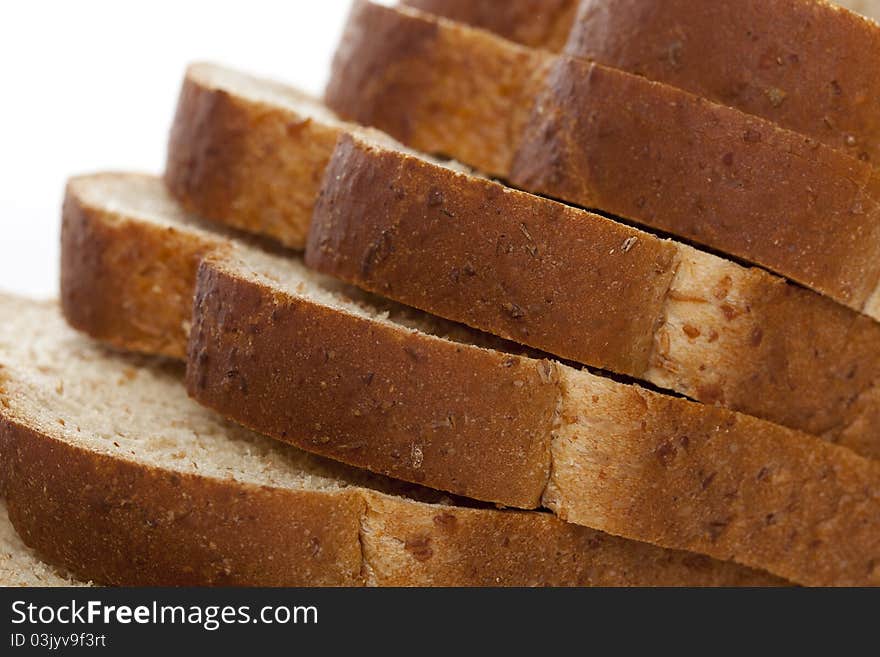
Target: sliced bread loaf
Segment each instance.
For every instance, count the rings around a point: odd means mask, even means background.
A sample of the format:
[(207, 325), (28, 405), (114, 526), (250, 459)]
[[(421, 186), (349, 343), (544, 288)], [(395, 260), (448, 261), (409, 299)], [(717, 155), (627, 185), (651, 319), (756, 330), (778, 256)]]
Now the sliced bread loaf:
[[(187, 398), (180, 382), (180, 369), (169, 362), (112, 353), (68, 329), (55, 306), (0, 295), (0, 456), (10, 518), (25, 542), (49, 561), (97, 583), (132, 585), (438, 585), (756, 585), (780, 583), (770, 576), (688, 553), (665, 550), (564, 523), (549, 514), (456, 506), (430, 491), (400, 484), (312, 456), (229, 424)], [(65, 583), (35, 568), (33, 578), (19, 564), (21, 552), (17, 544), (9, 568), (22, 573), (23, 582)]]
[(548, 3), (532, 0), (514, 0), (500, 3), (493, 0), (405, 0), (402, 4), (493, 32), (523, 45), (559, 51), (669, 84), (767, 119), (873, 163), (880, 161), (880, 121), (870, 99), (880, 95), (880, 84), (873, 75), (874, 61), (880, 54), (880, 28), (874, 23), (841, 9), (840, 5), (868, 14), (877, 8), (859, 0), (831, 3), (824, 0), (680, 0), (558, 0)]
[[(390, 306), (380, 313), (364, 299), (305, 271), (295, 260), (237, 247), (220, 237), (221, 245), (199, 265), (187, 373), (189, 391), (199, 401), (260, 432), (332, 458), (414, 482), (512, 506), (547, 506), (569, 521), (669, 547), (675, 546), (760, 567), (805, 584), (869, 583), (877, 580), (880, 465), (817, 439), (746, 416), (661, 395), (548, 361), (456, 341), (435, 320)], [(63, 245), (103, 245), (75, 258), (65, 257), (65, 308), (75, 324), (98, 336), (105, 332), (80, 320), (75, 305), (125, 307), (122, 297), (150, 286), (89, 289), (76, 283), (97, 278), (80, 271), (96, 265), (106, 278), (151, 261), (155, 270), (170, 271), (177, 267), (155, 264), (159, 253), (172, 257), (175, 252), (144, 249), (169, 232), (182, 240), (195, 230), (172, 215), (156, 217), (149, 213), (168, 204), (154, 184), (153, 199), (133, 203), (105, 190), (79, 208), (93, 225), (115, 223), (123, 230), (107, 231), (118, 244), (66, 238)], [(120, 246), (126, 239), (141, 249)], [(77, 224), (65, 225), (68, 236)]]
[[(397, 300), (562, 357), (650, 382), (707, 403), (717, 404), (821, 436), (870, 456), (880, 456), (880, 396), (876, 384), (880, 367), (880, 324), (757, 269), (750, 269), (594, 215), (524, 193), (420, 159), (380, 135), (337, 120), (287, 87), (203, 63), (188, 70), (170, 145), (165, 181), (185, 206), (217, 221), (300, 248), (315, 218), (307, 261), (315, 268)], [(115, 327), (118, 312), (112, 308), (98, 323), (111, 339), (136, 321), (159, 342), (167, 338), (165, 319), (136, 308)], [(187, 304), (192, 281), (178, 272), (166, 272), (178, 316)], [(118, 278), (103, 276), (85, 287), (123, 284)], [(309, 162), (323, 173), (284, 165)], [(69, 252), (83, 254), (94, 235)], [(189, 247), (166, 240), (180, 254)], [(192, 262), (204, 251), (195, 247)]]
[(0, 498), (0, 587), (50, 587), (89, 586), (48, 565), (39, 559), (34, 552), (23, 543), (15, 531), (9, 519), (5, 502)]
[(765, 267), (824, 294), (856, 310), (878, 317), (880, 270), (880, 175), (867, 163), (757, 117), (707, 101), (679, 89), (579, 59), (521, 47), (492, 35), (408, 9), (395, 9), (361, 1), (356, 4), (336, 56), (326, 98), (330, 107), (346, 118), (383, 129), (409, 145), (429, 153), (441, 153), (511, 181), (515, 185), (584, 206), (593, 207), (696, 242)]

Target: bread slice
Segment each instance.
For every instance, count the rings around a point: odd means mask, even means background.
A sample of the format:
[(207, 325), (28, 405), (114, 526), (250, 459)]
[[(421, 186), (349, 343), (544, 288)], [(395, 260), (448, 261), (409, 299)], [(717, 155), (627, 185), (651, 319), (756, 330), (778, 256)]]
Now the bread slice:
[(495, 0), (402, 0), (399, 4), (487, 30), (514, 42), (530, 47), (558, 51), (562, 50), (568, 40), (580, 2), (576, 0), (506, 0), (502, 3)]
[(356, 4), (336, 56), (325, 100), (342, 117), (385, 130), (411, 147), (456, 158), (466, 164), (510, 180), (516, 186), (612, 214), (696, 242), (765, 267), (873, 317), (880, 317), (880, 205), (880, 177), (871, 165), (757, 117), (710, 102), (676, 88), (587, 61), (518, 46), (493, 35), (407, 9), (394, 9), (361, 1)]
[[(214, 220), (302, 248), (314, 214), (315, 223), (307, 262), (317, 269), (408, 304), (572, 360), (644, 380), (707, 403), (721, 405), (827, 438), (870, 456), (880, 456), (880, 396), (876, 385), (880, 364), (880, 324), (766, 274), (608, 220), (419, 159), (375, 133), (341, 123), (287, 87), (203, 63), (188, 69), (170, 144), (166, 182), (185, 206)], [(134, 310), (121, 320), (122, 328), (137, 322), (159, 342), (168, 338), (164, 320), (150, 327), (157, 313)], [(185, 316), (192, 281), (177, 272), (167, 272), (178, 316)], [(122, 329), (113, 325), (119, 315), (113, 307), (98, 323), (111, 339)], [(121, 284), (111, 276), (103, 276), (86, 286)], [(283, 162), (311, 164), (322, 172), (284, 166)], [(186, 251), (186, 244), (173, 244), (175, 251)], [(290, 133), (278, 126), (299, 125)], [(88, 253), (84, 246), (68, 252)]]
[[(290, 87), (207, 63), (196, 63), (187, 68), (169, 141), (165, 180), (173, 196), (189, 211), (251, 232), (273, 235), (288, 247), (300, 248), (304, 246), (313, 206), (318, 194), (324, 171), (338, 136), (343, 133), (356, 133), (366, 139), (401, 149), (405, 148), (383, 133), (341, 121), (317, 100)], [(254, 193), (253, 183), (260, 180), (259, 193)]]
[[(363, 298), (306, 271), (294, 258), (260, 253), (215, 236), (219, 246), (198, 267), (187, 375), (189, 391), (197, 400), (258, 431), (316, 453), (402, 479), (510, 506), (532, 507), (544, 504), (568, 521), (636, 539), (738, 561), (806, 584), (874, 582), (880, 575), (871, 565), (879, 553), (880, 463), (860, 458), (850, 451), (750, 417), (665, 396), (549, 361), (461, 342), (431, 319), (390, 305), (380, 312)], [(179, 266), (158, 262), (177, 253), (160, 245), (164, 235), (201, 242), (209, 233), (194, 229), (174, 214), (155, 216), (168, 203), (154, 180), (152, 190), (142, 178), (126, 199), (109, 184), (84, 195), (88, 179), (73, 182), (69, 190), (64, 248), (79, 244), (88, 252), (65, 258), (64, 308), (75, 325), (101, 337), (106, 331), (82, 319), (103, 314), (79, 311), (83, 307), (125, 308), (124, 296), (149, 288), (155, 303), (163, 303), (162, 284), (88, 289), (77, 282), (97, 279), (85, 271), (97, 262), (103, 278), (119, 278), (149, 262), (153, 271), (170, 272)], [(106, 239), (72, 239), (86, 224)], [(180, 317), (169, 325), (170, 334), (184, 322)]]
[(861, 14), (876, 21), (880, 16), (880, 2), (877, 0), (835, 0), (835, 4), (839, 5)]
[(331, 160), (314, 214), (305, 262), (313, 268), (388, 297), (562, 357), (651, 382), (710, 404), (718, 404), (820, 436), (871, 457), (880, 457), (880, 323), (757, 269), (749, 269), (669, 240), (664, 240), (597, 216), (434, 165), (403, 153), (343, 136)]
[[(49, 561), (99, 583), (133, 585), (380, 585), (755, 585), (780, 583), (767, 575), (691, 554), (659, 549), (564, 523), (548, 514), (455, 506), (430, 491), (407, 486), (323, 460), (233, 426), (188, 399), (180, 382), (180, 369), (169, 362), (111, 352), (69, 330), (54, 306), (1, 296), (0, 348), (3, 378), (0, 412), (0, 461), (11, 520), (25, 541)], [(9, 569), (21, 570), (18, 547)], [(34, 576), (61, 584), (36, 568)]]
[(51, 567), (42, 561), (24, 544), (16, 533), (9, 519), (5, 502), (0, 498), (0, 587), (46, 587), (89, 586), (90, 584), (79, 581), (58, 570)]
[(838, 7), (842, 6), (868, 14), (877, 7), (860, 0), (833, 3), (822, 0), (665, 0), (661, 3), (651, 0), (555, 0), (549, 3), (533, 0), (511, 0), (500, 4), (491, 0), (405, 0), (402, 4), (489, 31), (526, 46), (560, 51), (688, 90), (693, 93), (767, 119), (860, 158), (874, 162), (880, 161), (880, 119), (864, 99), (880, 95), (880, 83), (873, 76), (874, 62), (880, 54), (880, 28), (875, 24)]

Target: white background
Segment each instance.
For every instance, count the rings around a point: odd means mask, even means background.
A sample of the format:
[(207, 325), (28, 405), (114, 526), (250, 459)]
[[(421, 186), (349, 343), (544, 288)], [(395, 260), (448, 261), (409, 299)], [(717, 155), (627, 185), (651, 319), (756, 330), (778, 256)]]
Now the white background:
[(140, 2), (88, 0), (50, 2), (38, 0), (0, 0), (0, 215), (0, 290), (45, 297), (57, 295), (60, 204), (65, 180), (69, 175), (109, 169), (160, 172), (164, 162), (165, 143), (185, 65), (192, 60), (210, 60), (288, 82), (314, 93), (322, 92), (331, 58), (349, 7), (349, 0), (248, 0), (235, 2), (190, 0)]

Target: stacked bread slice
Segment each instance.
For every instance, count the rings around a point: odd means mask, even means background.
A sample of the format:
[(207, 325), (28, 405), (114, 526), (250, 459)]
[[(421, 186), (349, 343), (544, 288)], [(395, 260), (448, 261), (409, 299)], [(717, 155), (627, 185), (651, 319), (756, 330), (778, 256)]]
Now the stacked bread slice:
[[(116, 584), (359, 585), (870, 585), (880, 581), (880, 189), (872, 161), (875, 139), (869, 75), (853, 68), (880, 37), (878, 26), (818, 0), (649, 3), (645, 0), (509, 3), (498, 13), (482, 2), (408, 1), (402, 9), (356, 1), (334, 63), (325, 105), (286, 86), (206, 63), (188, 68), (171, 132), (165, 176), (101, 173), (70, 180), (63, 209), (61, 313), (53, 305), (0, 298), (0, 486), (17, 532), (44, 560), (85, 581)], [(728, 14), (762, 29), (754, 40), (724, 42), (725, 52), (741, 52), (735, 68), (697, 57), (711, 40), (713, 21)], [(666, 22), (681, 26), (666, 60), (642, 65), (671, 35)], [(781, 36), (804, 24), (812, 37), (791, 54)], [(827, 103), (816, 88), (830, 75), (843, 93)], [(824, 54), (824, 42), (849, 38), (838, 58)], [(491, 29), (514, 42), (447, 18)]]

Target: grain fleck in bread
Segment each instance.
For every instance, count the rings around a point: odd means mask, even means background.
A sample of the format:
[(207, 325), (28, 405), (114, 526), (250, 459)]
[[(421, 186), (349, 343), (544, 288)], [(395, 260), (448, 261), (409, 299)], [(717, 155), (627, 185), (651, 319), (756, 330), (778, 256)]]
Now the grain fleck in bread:
[[(879, 464), (858, 457), (850, 451), (756, 419), (654, 393), (548, 361), (448, 339), (443, 323), (389, 306), (381, 314), (341, 285), (328, 289), (293, 259), (235, 247), (232, 254), (208, 255), (199, 266), (188, 360), (188, 387), (197, 400), (261, 432), (321, 454), (398, 477), (508, 505), (545, 504), (570, 521), (596, 527), (613, 526), (617, 534), (757, 565), (804, 584), (870, 582), (877, 576), (868, 566), (878, 549), (874, 522)], [(151, 218), (142, 208), (128, 207), (128, 231), (117, 237), (144, 242), (139, 233), (173, 221), (173, 217)], [(481, 384), (490, 396), (502, 389), (517, 400), (515, 411), (498, 414), (505, 401), (477, 405), (483, 393), (451, 396), (450, 379), (469, 389)], [(118, 300), (80, 294), (90, 304), (118, 305)], [(486, 435), (472, 429), (487, 425), (496, 429)], [(544, 478), (516, 473), (544, 472)], [(125, 206), (105, 198), (105, 206)]]
[[(779, 585), (779, 579), (731, 564), (633, 542), (562, 522), (549, 514), (457, 506), (439, 494), (391, 481), (321, 459), (231, 425), (187, 399), (180, 381), (180, 368), (166, 361), (112, 353), (67, 328), (55, 306), (3, 296), (0, 300), (0, 362), (4, 380), (0, 397), (0, 461), (10, 518), (25, 542), (48, 561), (101, 584), (144, 585), (369, 585), (373, 586), (552, 585)], [(32, 558), (3, 526), (0, 576), (27, 584), (69, 584), (47, 568), (26, 566)]]
[(414, 148), (453, 157), (467, 164), (510, 180), (515, 185), (584, 206), (596, 208), (682, 237), (763, 266), (822, 293), (856, 310), (875, 316), (880, 268), (880, 212), (877, 174), (871, 165), (759, 118), (702, 99), (681, 90), (600, 65), (518, 46), (486, 33), (416, 12), (357, 2), (336, 57), (326, 95), (327, 104), (345, 118), (381, 128)]
[[(824, 437), (872, 456), (880, 455), (875, 426), (880, 408), (875, 385), (880, 355), (880, 326), (871, 320), (756, 269), (750, 269), (588, 213), (518, 192), (416, 156), (372, 132), (318, 117), (313, 107), (312, 130), (320, 125), (341, 139), (335, 153), (324, 138), (279, 135), (265, 126), (302, 121), (301, 106), (283, 100), (297, 95), (285, 87), (206, 64), (190, 67), (178, 111), (165, 180), (188, 207), (209, 212), (211, 219), (300, 248), (314, 216), (308, 262), (320, 270), (395, 299), (560, 356), (648, 381), (707, 403), (718, 404)], [(266, 152), (260, 146), (232, 157), (225, 145), (222, 115), (203, 115), (194, 108), (218, 94), (237, 107), (237, 133), (251, 145), (271, 141), (275, 159), (294, 162), (319, 156), (325, 184), (280, 167), (265, 175), (253, 175), (251, 163)], [(179, 161), (196, 161), (200, 176), (197, 195), (181, 191)], [(217, 206), (204, 199), (224, 198), (230, 189), (217, 181), (236, 179), (236, 197), (249, 199), (244, 207), (234, 202)], [(122, 285), (139, 270), (99, 279), (83, 286), (87, 292), (99, 285)], [(65, 232), (86, 242), (101, 238), (102, 226), (84, 226)], [(193, 276), (169, 271), (168, 285), (190, 290)], [(276, 207), (271, 225), (263, 222), (246, 209), (259, 206)], [(277, 205), (279, 189), (303, 194), (301, 204)], [(101, 324), (111, 340), (124, 328), (112, 326), (115, 308)], [(121, 323), (149, 322), (155, 314), (135, 312)], [(197, 146), (180, 135), (211, 134)], [(69, 248), (65, 256), (84, 257), (89, 249)], [(76, 201), (70, 200), (68, 223), (76, 223)], [(802, 331), (788, 330), (797, 321)], [(160, 323), (153, 333), (165, 335)]]

